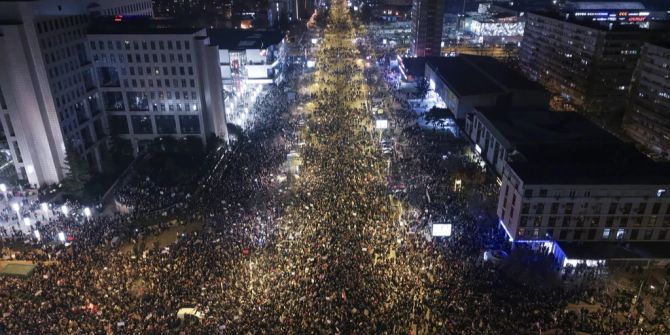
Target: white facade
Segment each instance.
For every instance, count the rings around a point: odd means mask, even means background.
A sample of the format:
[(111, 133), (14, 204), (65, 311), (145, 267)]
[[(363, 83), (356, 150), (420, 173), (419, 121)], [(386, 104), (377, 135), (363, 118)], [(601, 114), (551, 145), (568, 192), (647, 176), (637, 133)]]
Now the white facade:
[[(497, 215), (510, 240), (515, 241), (539, 240), (562, 241), (670, 241), (670, 176), (665, 183), (659, 183), (655, 173), (640, 173), (633, 177), (628, 176), (600, 178), (599, 174), (582, 178), (581, 173), (597, 164), (607, 164), (562, 156), (562, 151), (553, 147), (555, 140), (561, 138), (560, 132), (552, 133), (551, 128), (562, 122), (543, 122), (531, 123), (526, 129), (509, 127), (515, 123), (505, 124), (512, 137), (530, 128), (537, 137), (527, 136), (518, 152), (515, 144), (480, 113), (476, 112), (467, 120), (466, 131), (482, 158), (492, 165), (500, 177), (501, 185), (497, 209)], [(524, 179), (519, 172), (517, 162), (526, 162), (524, 147), (535, 138), (539, 149), (546, 148), (547, 153), (556, 155), (556, 161), (560, 161), (571, 177), (564, 178), (553, 174), (563, 174), (561, 170), (544, 169), (555, 161), (533, 163), (532, 176)], [(594, 149), (605, 148), (607, 144), (625, 146), (612, 137), (602, 137), (585, 126), (573, 133), (566, 133), (564, 146), (581, 145)], [(622, 164), (614, 167), (599, 167), (597, 174), (614, 172), (631, 167)], [(519, 113), (508, 117), (516, 120), (522, 117)], [(578, 128), (578, 123), (568, 123), (569, 127)], [(527, 166), (520, 171), (529, 172)], [(670, 171), (665, 171), (662, 175), (670, 175)], [(637, 159), (632, 167), (637, 168)], [(579, 132), (588, 133), (580, 137)], [(542, 112), (528, 112), (536, 115)], [(638, 155), (629, 157), (636, 160)], [(620, 159), (629, 158), (621, 155)], [(638, 165), (652, 162), (646, 161)], [(544, 112), (553, 115), (557, 113)]]
[(91, 65), (86, 55), (84, 44), (88, 15), (95, 13), (95, 8), (115, 11), (119, 13), (140, 15), (151, 11), (151, 0), (121, 0), (105, 1), (103, 5), (96, 5), (90, 1), (79, 0), (43, 1), (0, 1), (0, 88), (6, 108), (2, 108), (2, 120), (19, 178), (25, 178), (32, 185), (59, 182), (66, 174), (64, 163), (65, 140), (71, 141), (78, 153), (85, 156), (93, 167), (100, 167), (99, 140), (104, 137), (104, 122), (99, 113), (96, 88), (90, 75)]
[(517, 176), (513, 170), (506, 167), (503, 173), (502, 184), (499, 198), (497, 214), (510, 237), (515, 240), (597, 241), (670, 241), (670, 196), (668, 192), (670, 185), (557, 185), (527, 184)]
[(197, 136), (204, 142), (210, 133), (227, 140), (226, 121), (223, 100), (222, 81), (218, 70), (219, 66), (218, 47), (209, 45), (205, 29), (187, 31), (154, 31), (143, 33), (89, 33), (87, 47), (93, 59), (100, 87), (103, 107), (108, 116), (111, 133), (132, 142), (134, 153), (138, 153), (154, 139), (163, 136)]
[(239, 76), (246, 79), (250, 83), (267, 84), (272, 82), (277, 69), (278, 62), (267, 62), (267, 50), (255, 49), (235, 50), (221, 49), (219, 51), (221, 75), (224, 81), (232, 81), (234, 77)]

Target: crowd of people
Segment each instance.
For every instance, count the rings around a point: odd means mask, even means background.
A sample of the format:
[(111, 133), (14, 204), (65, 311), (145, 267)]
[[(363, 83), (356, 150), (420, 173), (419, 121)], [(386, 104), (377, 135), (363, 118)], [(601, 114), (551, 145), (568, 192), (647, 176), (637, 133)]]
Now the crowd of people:
[[(362, 57), (365, 45), (354, 43), (358, 36), (344, 0), (332, 3), (327, 27), (317, 53), (317, 71), (303, 83), (311, 88), (300, 100), (305, 103), (305, 126), (292, 113), (283, 87), (271, 86), (261, 93), (252, 109), (251, 125), (237, 141), (211, 151), (195, 184), (167, 186), (157, 185), (151, 178), (139, 177), (118, 192), (117, 201), (132, 210), (127, 214), (83, 216), (81, 204), (69, 203), (70, 214), (53, 208), (39, 220), (43, 241), (58, 241), (61, 231), (67, 243), (39, 243), (18, 257), (39, 262), (30, 277), (5, 277), (0, 279), (0, 334), (480, 334), (535, 334), (551, 328), (567, 335), (583, 329), (599, 334), (632, 333), (638, 329), (635, 317), (619, 320), (614, 315), (630, 307), (613, 298), (601, 314), (565, 310), (567, 303), (598, 295), (587, 290), (537, 287), (506, 278), (497, 269), (481, 261), (482, 246), (500, 241), (501, 236), (493, 230), (483, 230), (479, 209), (473, 210), (467, 197), (443, 185), (453, 184), (451, 173), (472, 168), (465, 159), (448, 166), (448, 174), (432, 165), (443, 158), (417, 148), (426, 148), (431, 140), (411, 125), (409, 110), (401, 107), (392, 115), (402, 131), (398, 140), (407, 144), (399, 155), (392, 157), (393, 170), (401, 182), (414, 185), (406, 197), (389, 197), (387, 160), (382, 154), (364, 102), (371, 94), (393, 95), (384, 84), (370, 86)], [(173, 224), (201, 224), (199, 231), (174, 236), (174, 242), (165, 248), (153, 243), (126, 252), (111, 245), (114, 239), (143, 246), (148, 235), (159, 234)], [(451, 220), (455, 226), (450, 240), (430, 239), (419, 233), (432, 220)], [(296, 175), (285, 165), (290, 151), (299, 151), (302, 163)], [(180, 308), (195, 308), (199, 316), (178, 318)], [(150, 226), (137, 223), (150, 214), (160, 223)], [(439, 202), (423, 195), (427, 187), (440, 194)], [(394, 101), (404, 107), (406, 102), (396, 94)], [(292, 86), (299, 76), (289, 76)]]

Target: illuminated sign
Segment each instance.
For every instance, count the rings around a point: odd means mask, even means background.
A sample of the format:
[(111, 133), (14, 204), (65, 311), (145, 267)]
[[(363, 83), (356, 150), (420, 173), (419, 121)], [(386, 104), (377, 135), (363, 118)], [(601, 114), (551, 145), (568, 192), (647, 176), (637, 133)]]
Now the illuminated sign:
[(389, 125), (388, 120), (376, 120), (376, 129), (388, 129)]
[(452, 232), (452, 225), (450, 224), (433, 224), (432, 227), (432, 236), (435, 237), (447, 237), (451, 236)]
[(616, 21), (617, 18), (622, 21), (637, 22), (645, 21), (646, 17), (650, 15), (650, 12), (639, 12), (619, 11), (617, 12), (576, 12), (573, 14), (577, 17), (592, 17), (594, 21)]

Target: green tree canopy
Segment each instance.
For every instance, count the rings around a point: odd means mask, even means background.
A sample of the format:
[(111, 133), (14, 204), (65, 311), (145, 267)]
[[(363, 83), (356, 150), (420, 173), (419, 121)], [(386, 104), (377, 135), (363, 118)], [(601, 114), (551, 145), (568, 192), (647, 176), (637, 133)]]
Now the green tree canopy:
[(421, 99), (425, 99), (430, 89), (430, 83), (424, 78), (422, 78), (422, 79), (418, 81), (416, 85), (417, 91), (417, 97)]
[(423, 115), (424, 119), (429, 123), (435, 125), (443, 125), (447, 119), (454, 117), (452, 113), (449, 108), (440, 108), (433, 106), (430, 110)]
[(71, 140), (67, 140), (65, 143), (65, 153), (64, 166), (66, 173), (65, 178), (62, 183), (65, 191), (76, 193), (82, 192), (86, 184), (90, 181), (91, 177), (88, 162), (80, 156)]

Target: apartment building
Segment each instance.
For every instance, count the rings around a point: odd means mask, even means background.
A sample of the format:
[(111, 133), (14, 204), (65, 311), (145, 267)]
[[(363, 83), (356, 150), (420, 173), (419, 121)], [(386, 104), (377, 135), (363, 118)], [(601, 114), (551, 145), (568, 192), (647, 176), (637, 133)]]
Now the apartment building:
[(418, 57), (441, 56), (441, 44), (443, 21), (443, 15), (445, 2), (441, 0), (414, 0), (412, 7), (412, 32), (411, 55)]
[(624, 119), (623, 128), (627, 134), (654, 156), (663, 159), (670, 160), (670, 45), (665, 45), (645, 43), (641, 50), (640, 58), (632, 78), (627, 112)]
[(539, 82), (555, 95), (560, 96), (561, 104), (554, 108), (580, 110), (595, 116), (612, 118), (619, 121), (625, 105), (626, 95), (644, 37), (645, 30), (637, 26), (608, 25), (589, 21), (580, 21), (551, 14), (527, 13), (525, 30), (520, 52), (520, 68), (531, 79)]
[(431, 57), (425, 58), (425, 67), (423, 75), (429, 82), (430, 87), (438, 98), (438, 107), (449, 108), (456, 119), (462, 119), (475, 108), (479, 106), (512, 106), (534, 108), (544, 108), (548, 104), (550, 95), (542, 86), (509, 69), (506, 65), (491, 57), (468, 55), (461, 55), (453, 57)]

